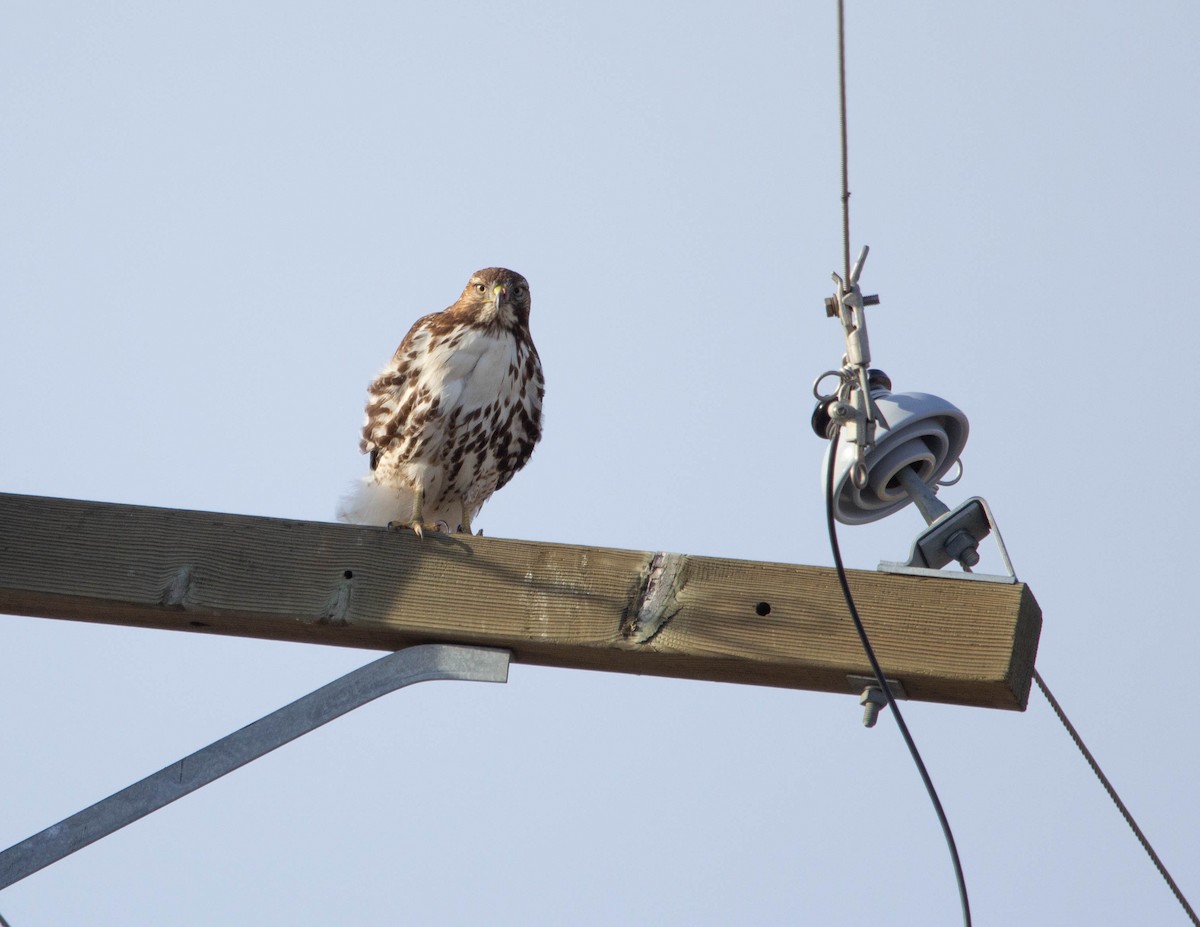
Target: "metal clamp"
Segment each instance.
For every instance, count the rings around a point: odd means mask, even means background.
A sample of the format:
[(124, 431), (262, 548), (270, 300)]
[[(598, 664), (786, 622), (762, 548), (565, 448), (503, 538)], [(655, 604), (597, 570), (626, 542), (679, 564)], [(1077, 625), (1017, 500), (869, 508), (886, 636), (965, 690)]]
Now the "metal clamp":
[[(931, 508), (928, 515), (919, 498), (916, 502), (930, 524), (914, 541), (908, 562), (880, 561), (878, 570), (884, 572), (1006, 583), (1012, 584), (1018, 581), (997, 523), (990, 507), (985, 499), (975, 495), (952, 511), (933, 498), (940, 510)], [(994, 536), (1006, 573), (1002, 575), (971, 573), (968, 568), (979, 563), (978, 544), (990, 534)], [(952, 560), (958, 560), (965, 570), (961, 572), (942, 570)], [(932, 491), (922, 485), (916, 491), (924, 490), (932, 498)]]
[(826, 300), (826, 313), (839, 319), (843, 328), (846, 347), (842, 369), (836, 372), (840, 379), (839, 389), (824, 402), (824, 413), (828, 416), (830, 428), (842, 428), (845, 443), (855, 446), (855, 460), (851, 468), (851, 479), (859, 490), (866, 485), (867, 473), (866, 458), (873, 445), (876, 425), (888, 426), (871, 397), (871, 388), (869, 380), (870, 352), (864, 307), (880, 303), (878, 296), (863, 296), (858, 283), (870, 249), (864, 245), (845, 282), (836, 272), (831, 276), (837, 288), (834, 297)]

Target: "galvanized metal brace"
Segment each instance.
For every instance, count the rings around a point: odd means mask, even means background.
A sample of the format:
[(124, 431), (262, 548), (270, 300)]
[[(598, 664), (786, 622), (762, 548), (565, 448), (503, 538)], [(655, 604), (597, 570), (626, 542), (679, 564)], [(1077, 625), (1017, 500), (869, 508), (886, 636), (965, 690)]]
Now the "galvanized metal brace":
[(385, 656), (356, 670), (225, 737), (0, 853), (0, 890), (324, 724), (387, 693), (418, 682), (441, 680), (507, 682), (510, 653), (505, 650), (437, 644), (414, 646)]

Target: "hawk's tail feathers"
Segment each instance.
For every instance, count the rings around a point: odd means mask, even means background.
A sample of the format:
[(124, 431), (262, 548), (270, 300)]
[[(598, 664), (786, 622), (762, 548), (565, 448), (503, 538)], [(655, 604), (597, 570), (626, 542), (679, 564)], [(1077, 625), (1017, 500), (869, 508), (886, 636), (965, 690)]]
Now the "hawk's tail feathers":
[(392, 486), (384, 486), (369, 475), (355, 482), (339, 500), (336, 514), (339, 521), (353, 524), (385, 526), (393, 522), (407, 524), (412, 520), (414, 499), (412, 491)]

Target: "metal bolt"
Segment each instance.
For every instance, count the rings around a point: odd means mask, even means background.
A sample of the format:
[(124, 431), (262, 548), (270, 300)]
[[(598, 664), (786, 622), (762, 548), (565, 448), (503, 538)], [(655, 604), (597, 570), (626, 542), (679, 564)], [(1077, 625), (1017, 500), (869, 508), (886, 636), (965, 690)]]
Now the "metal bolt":
[(874, 727), (878, 719), (878, 715), (881, 708), (887, 706), (887, 696), (879, 686), (869, 686), (864, 689), (859, 702), (864, 707), (863, 724), (869, 728)]
[[(825, 300), (825, 308), (827, 317), (834, 317), (838, 316), (838, 302), (836, 297), (827, 297)], [(880, 304), (880, 298), (877, 294), (867, 295), (862, 297), (863, 306), (874, 306)]]
[(855, 407), (845, 402), (837, 401), (832, 403), (828, 407), (828, 412), (832, 420), (839, 425), (853, 419), (855, 415)]
[(979, 541), (964, 529), (956, 532), (946, 541), (944, 548), (949, 555), (967, 569), (976, 566), (980, 561), (980, 556), (977, 549)]

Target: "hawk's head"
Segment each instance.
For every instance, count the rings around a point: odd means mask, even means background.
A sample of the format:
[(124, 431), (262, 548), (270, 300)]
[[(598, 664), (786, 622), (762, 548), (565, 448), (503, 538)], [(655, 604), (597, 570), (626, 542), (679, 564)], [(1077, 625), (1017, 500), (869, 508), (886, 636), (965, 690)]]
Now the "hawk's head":
[(523, 276), (509, 269), (493, 267), (481, 270), (473, 274), (455, 307), (470, 313), (474, 319), (485, 325), (497, 324), (507, 327), (527, 327), (530, 309), (530, 296), (528, 283)]

